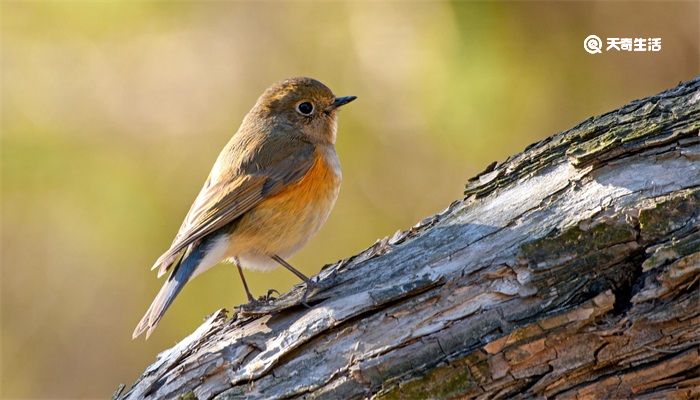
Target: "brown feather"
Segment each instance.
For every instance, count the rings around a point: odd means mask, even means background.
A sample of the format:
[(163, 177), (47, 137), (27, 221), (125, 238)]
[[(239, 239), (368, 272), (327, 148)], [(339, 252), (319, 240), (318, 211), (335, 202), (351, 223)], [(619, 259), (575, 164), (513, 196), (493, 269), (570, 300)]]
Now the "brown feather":
[[(288, 133), (271, 136), (266, 140), (246, 141), (247, 146), (241, 146), (235, 139), (240, 135), (236, 134), (220, 155), (208, 179), (187, 215), (184, 222), (170, 248), (154, 264), (153, 269), (158, 268), (158, 277), (166, 273), (183, 250), (207, 235), (229, 224), (261, 201), (280, 192), (286, 187), (299, 181), (310, 168), (314, 160), (314, 145)], [(223, 174), (218, 168), (222, 164)], [(217, 181), (214, 173), (219, 173)], [(238, 163), (230, 162), (236, 158)]]

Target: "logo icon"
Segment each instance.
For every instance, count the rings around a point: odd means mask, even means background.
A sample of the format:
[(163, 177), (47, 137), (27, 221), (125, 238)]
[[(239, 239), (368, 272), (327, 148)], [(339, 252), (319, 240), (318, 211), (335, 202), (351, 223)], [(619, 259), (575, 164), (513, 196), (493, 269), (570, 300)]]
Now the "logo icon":
[(599, 36), (593, 35), (588, 35), (584, 40), (583, 46), (585, 51), (591, 54), (595, 54), (602, 53), (602, 49), (603, 43)]

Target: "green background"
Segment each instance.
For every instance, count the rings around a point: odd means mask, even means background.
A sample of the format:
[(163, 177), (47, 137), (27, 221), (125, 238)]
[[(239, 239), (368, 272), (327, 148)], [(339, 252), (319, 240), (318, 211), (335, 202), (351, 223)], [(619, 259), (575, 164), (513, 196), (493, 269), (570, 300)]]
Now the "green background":
[[(188, 285), (148, 341), (130, 339), (132, 331), (161, 284), (148, 267), (167, 248), (218, 153), (262, 91), (273, 81), (302, 74), (320, 79), (340, 95), (357, 95), (359, 99), (341, 111), (337, 146), (345, 175), (337, 206), (322, 231), (290, 262), (310, 275), (326, 264), (350, 255), (442, 209), (460, 196), (465, 181), (490, 163), (522, 150), (526, 145), (640, 97), (651, 95), (699, 73), (699, 2), (532, 3), (226, 2), (2, 2), (2, 121), (1, 389), (1, 398), (106, 398), (121, 383), (131, 383), (160, 351), (178, 342), (215, 309), (237, 305), (245, 299), (236, 271), (229, 264), (215, 268)], [(581, 46), (588, 34), (606, 37), (662, 37), (661, 53), (606, 53), (590, 56)], [(298, 281), (280, 268), (272, 273), (248, 273), (253, 292), (261, 294), (273, 287), (283, 292)]]

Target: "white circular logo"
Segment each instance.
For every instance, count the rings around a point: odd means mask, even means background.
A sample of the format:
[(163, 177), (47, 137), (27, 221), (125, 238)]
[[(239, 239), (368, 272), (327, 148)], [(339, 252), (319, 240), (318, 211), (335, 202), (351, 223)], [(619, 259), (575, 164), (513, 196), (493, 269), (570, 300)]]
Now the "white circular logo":
[(584, 40), (583, 48), (590, 54), (602, 53), (602, 48), (603, 44), (601, 38), (595, 35), (588, 35)]

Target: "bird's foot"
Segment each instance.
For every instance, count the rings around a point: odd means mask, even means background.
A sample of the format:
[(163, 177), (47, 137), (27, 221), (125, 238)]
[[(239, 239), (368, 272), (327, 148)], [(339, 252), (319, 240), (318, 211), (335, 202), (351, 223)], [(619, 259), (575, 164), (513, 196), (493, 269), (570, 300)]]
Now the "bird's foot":
[[(259, 297), (258, 301), (269, 302), (270, 302), (277, 299), (280, 295), (280, 293), (275, 289), (269, 289), (266, 294)], [(277, 294), (274, 297), (273, 294)]]
[[(257, 314), (262, 312), (270, 308), (273, 303), (273, 301), (277, 299), (280, 294), (277, 290), (273, 289), (269, 289), (265, 295), (261, 295), (256, 300), (250, 293), (248, 296), (248, 302), (237, 307), (238, 310), (243, 312), (247, 314)], [(273, 295), (276, 294), (277, 296)]]
[(305, 287), (303, 295), (300, 302), (303, 305), (308, 308), (312, 307), (307, 303), (307, 299), (310, 293), (320, 291), (331, 286), (330, 284), (325, 282), (321, 282), (317, 280), (310, 279), (305, 282)]

